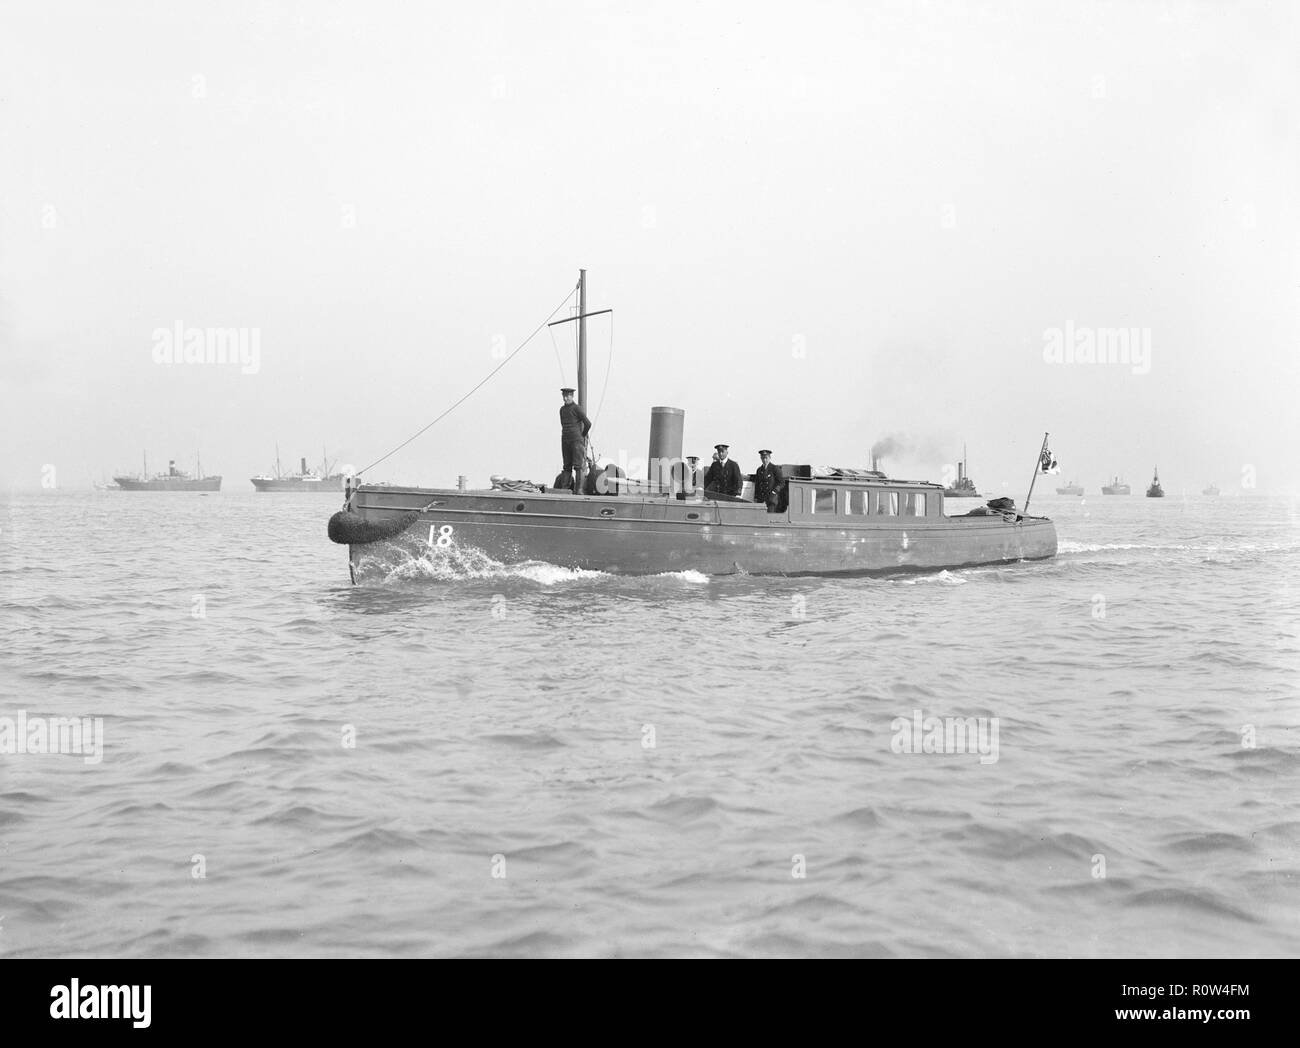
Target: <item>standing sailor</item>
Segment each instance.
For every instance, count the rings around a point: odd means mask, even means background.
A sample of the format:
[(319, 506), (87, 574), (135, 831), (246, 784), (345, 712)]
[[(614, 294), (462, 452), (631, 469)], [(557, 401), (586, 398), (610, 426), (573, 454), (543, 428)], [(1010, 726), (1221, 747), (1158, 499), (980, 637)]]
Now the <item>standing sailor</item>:
[(769, 513), (781, 512), (781, 504), (784, 491), (784, 477), (779, 467), (772, 463), (771, 458), (772, 452), (768, 449), (759, 450), (761, 464), (754, 474), (754, 487), (755, 501), (766, 504)]
[(564, 402), (559, 410), (562, 432), (563, 480), (556, 483), (560, 487), (567, 487), (580, 494), (586, 465), (586, 439), (592, 424), (574, 398), (575, 388), (566, 387), (561, 389)]
[(715, 460), (706, 472), (704, 486), (707, 491), (738, 497), (743, 490), (743, 477), (737, 463), (729, 459), (729, 444), (715, 444), (717, 454)]

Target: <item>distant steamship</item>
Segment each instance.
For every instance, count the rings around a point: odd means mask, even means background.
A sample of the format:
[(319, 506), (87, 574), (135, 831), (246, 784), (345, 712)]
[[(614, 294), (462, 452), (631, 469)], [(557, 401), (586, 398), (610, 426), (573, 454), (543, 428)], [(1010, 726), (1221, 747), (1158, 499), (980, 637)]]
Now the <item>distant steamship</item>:
[(944, 491), (945, 496), (951, 498), (959, 497), (970, 498), (981, 498), (967, 471), (967, 457), (965, 445), (963, 445), (963, 458), (957, 465), (957, 480)]
[(222, 478), (220, 475), (202, 476), (201, 459), (196, 466), (197, 477), (175, 467), (175, 460), (168, 460), (168, 470), (148, 477), (146, 456), (143, 471), (140, 475), (115, 475), (113, 479), (122, 491), (179, 492), (216, 492), (220, 490)]
[(250, 479), (257, 492), (298, 493), (341, 493), (345, 474), (340, 472), (332, 472), (332, 466), (324, 459), (319, 469), (308, 470), (306, 457), (300, 458), (300, 471), (296, 473), (282, 473), (277, 450), (275, 475), (262, 474)]

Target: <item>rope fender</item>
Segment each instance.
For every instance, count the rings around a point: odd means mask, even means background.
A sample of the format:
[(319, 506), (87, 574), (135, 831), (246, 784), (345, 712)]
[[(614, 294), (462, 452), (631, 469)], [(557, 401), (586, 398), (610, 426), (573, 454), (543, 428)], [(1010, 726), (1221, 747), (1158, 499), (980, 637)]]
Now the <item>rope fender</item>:
[(402, 533), (420, 518), (419, 511), (411, 511), (385, 521), (372, 521), (347, 510), (339, 510), (328, 520), (327, 530), (329, 539), (334, 543), (346, 545), (365, 545), (390, 539)]

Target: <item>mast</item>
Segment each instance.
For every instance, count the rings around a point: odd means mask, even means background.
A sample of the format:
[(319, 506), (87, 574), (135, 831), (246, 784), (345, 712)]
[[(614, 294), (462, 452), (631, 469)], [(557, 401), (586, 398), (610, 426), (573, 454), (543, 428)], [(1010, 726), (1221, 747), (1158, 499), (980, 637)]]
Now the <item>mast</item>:
[(281, 476), (281, 467), (278, 446), (278, 441), (276, 444), (276, 476), (278, 480)]
[(577, 288), (579, 301), (577, 315), (551, 322), (546, 326), (551, 327), (575, 321), (579, 324), (578, 335), (578, 373), (576, 395), (576, 403), (585, 409), (587, 402), (587, 350), (586, 321), (588, 317), (611, 313), (612, 309), (597, 310), (590, 313), (586, 311), (585, 269), (580, 269)]
[(587, 345), (585, 269), (580, 269), (580, 273), (578, 285), (578, 312), (579, 322), (578, 343), (577, 402), (579, 406), (585, 410), (587, 403)]

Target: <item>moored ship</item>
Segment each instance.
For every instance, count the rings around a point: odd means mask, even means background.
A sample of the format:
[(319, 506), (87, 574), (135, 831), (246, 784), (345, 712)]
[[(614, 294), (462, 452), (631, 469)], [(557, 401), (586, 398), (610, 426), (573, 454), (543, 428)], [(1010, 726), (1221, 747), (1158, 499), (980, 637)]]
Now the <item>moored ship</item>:
[(1102, 486), (1102, 491), (1104, 495), (1127, 495), (1131, 494), (1131, 489), (1130, 485), (1124, 482), (1117, 476), (1113, 480), (1111, 484)]
[(139, 475), (118, 475), (113, 478), (120, 490), (127, 491), (176, 492), (219, 492), (222, 479), (220, 475), (202, 476), (201, 461), (197, 467), (198, 476), (193, 476), (187, 472), (177, 468), (174, 460), (169, 460), (167, 471), (156, 474), (151, 477), (147, 475), (147, 458), (144, 471)]
[(260, 474), (250, 480), (258, 492), (327, 493), (337, 494), (342, 492), (345, 473), (333, 472), (327, 460), (322, 461), (320, 468), (308, 470), (306, 457), (300, 458), (300, 473), (285, 473), (281, 471), (279, 457), (277, 453), (275, 474)]
[(1220, 495), (1220, 490), (1217, 485), (1212, 483), (1202, 491), (1202, 495), (1214, 497)]
[(1153, 480), (1146, 492), (1146, 497), (1151, 498), (1163, 498), (1165, 494), (1159, 480), (1157, 467), (1154, 472)]
[(1073, 481), (1063, 486), (1056, 488), (1056, 494), (1074, 496), (1083, 496), (1085, 492), (1083, 487), (1076, 482)]
[(944, 489), (944, 496), (951, 498), (961, 497), (966, 498), (981, 498), (968, 474), (967, 469), (966, 449), (964, 445), (962, 459), (957, 465), (957, 478), (954, 484)]
[[(476, 551), (503, 565), (541, 561), (567, 568), (622, 574), (654, 574), (692, 570), (707, 574), (802, 575), (850, 575), (932, 570), (1050, 558), (1058, 551), (1053, 521), (1016, 511), (1011, 499), (998, 499), (958, 517), (946, 515), (942, 484), (892, 479), (877, 470), (784, 465), (781, 499), (769, 504), (696, 487), (682, 461), (684, 410), (654, 406), (651, 410), (649, 475), (646, 480), (624, 478), (617, 469), (589, 469), (580, 493), (511, 481), (512, 487), (476, 491), (349, 483), (343, 509), (329, 520), (329, 538), (348, 547), (352, 581), (385, 576), (398, 560)], [(578, 281), (578, 369), (578, 405), (586, 405), (586, 313), (584, 270)]]

